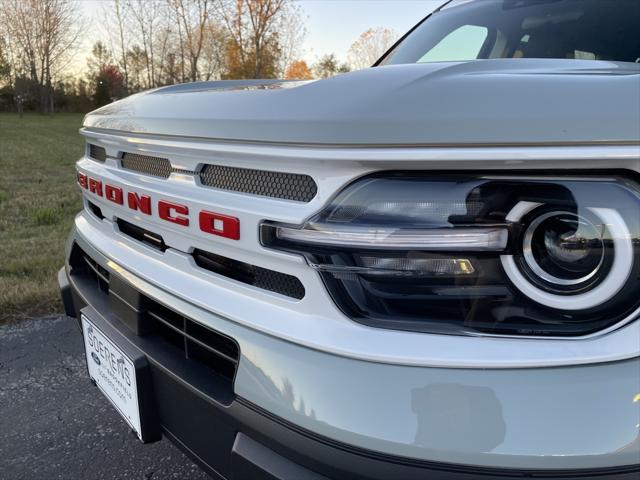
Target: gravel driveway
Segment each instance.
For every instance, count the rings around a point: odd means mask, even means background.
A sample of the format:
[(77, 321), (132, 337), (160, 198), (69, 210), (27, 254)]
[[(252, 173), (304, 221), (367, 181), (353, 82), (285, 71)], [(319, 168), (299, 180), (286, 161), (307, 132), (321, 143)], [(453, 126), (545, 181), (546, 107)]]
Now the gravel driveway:
[(84, 359), (81, 337), (74, 321), (66, 317), (31, 319), (12, 326), (0, 326), (0, 479), (42, 479), (207, 479), (206, 475), (167, 440), (144, 447), (130, 432), (127, 426), (114, 409), (88, 379)]

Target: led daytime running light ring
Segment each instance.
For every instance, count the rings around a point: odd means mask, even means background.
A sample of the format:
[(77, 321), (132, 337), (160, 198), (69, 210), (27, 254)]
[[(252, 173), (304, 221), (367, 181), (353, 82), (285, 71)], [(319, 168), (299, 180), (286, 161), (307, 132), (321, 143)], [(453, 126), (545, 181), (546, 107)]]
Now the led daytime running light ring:
[[(604, 263), (604, 255), (602, 255), (599, 264), (588, 274), (580, 278), (570, 280), (557, 277), (552, 275), (546, 271), (539, 265), (534, 256), (532, 244), (534, 232), (538, 226), (548, 219), (558, 215), (566, 214), (569, 212), (557, 211), (553, 211), (536, 218), (531, 224), (525, 233), (523, 249), (523, 255), (526, 263), (531, 270), (541, 279), (549, 283), (557, 285), (570, 286), (578, 285), (588, 281), (596, 275)], [(586, 219), (575, 214), (576, 219), (586, 221)]]
[[(631, 235), (625, 221), (617, 211), (609, 208), (593, 208), (588, 209), (599, 218), (607, 227), (613, 238), (614, 248), (614, 259), (609, 273), (605, 279), (591, 291), (573, 296), (565, 296), (549, 293), (533, 285), (523, 274), (517, 265), (513, 255), (501, 255), (500, 259), (503, 267), (513, 284), (524, 294), (537, 303), (560, 310), (584, 310), (599, 306), (613, 298), (623, 287), (627, 281), (633, 268), (634, 258), (633, 246), (631, 240)], [(507, 216), (508, 221), (518, 221), (525, 215), (542, 204), (532, 202), (519, 202)]]

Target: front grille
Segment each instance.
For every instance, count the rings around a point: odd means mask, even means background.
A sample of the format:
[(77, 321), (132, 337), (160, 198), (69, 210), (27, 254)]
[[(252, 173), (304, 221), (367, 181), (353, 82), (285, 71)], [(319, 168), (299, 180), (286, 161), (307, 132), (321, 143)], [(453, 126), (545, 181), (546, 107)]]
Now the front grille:
[(305, 294), (305, 289), (301, 282), (296, 277), (217, 255), (212, 253), (196, 249), (193, 253), (193, 257), (197, 265), (202, 268), (218, 274), (255, 287), (297, 299), (302, 299)]
[(305, 202), (311, 201), (317, 193), (317, 186), (314, 180), (308, 175), (240, 168), (216, 165), (205, 165), (200, 174), (200, 180), (203, 185), (220, 189), (268, 197)]
[[(305, 294), (305, 289), (299, 279), (293, 276), (200, 250), (195, 249), (192, 255), (196, 263), (199, 267), (228, 278), (269, 291), (297, 299), (302, 299)], [(163, 236), (118, 218), (116, 222), (120, 232), (138, 241), (163, 252), (171, 247), (164, 242)]]
[(109, 272), (84, 252), (76, 243), (69, 258), (72, 276), (94, 280), (98, 289), (108, 295), (113, 314), (117, 317), (129, 328), (140, 336), (150, 340), (157, 340), (153, 343), (165, 352), (191, 362), (201, 365), (233, 382), (239, 359), (239, 346), (233, 339), (206, 327), (170, 309), (150, 298), (143, 295), (119, 275), (110, 276)]
[(153, 301), (149, 305), (147, 310), (149, 335), (153, 336), (179, 350), (186, 359), (200, 363), (228, 379), (233, 380), (239, 359), (239, 348), (235, 341), (219, 333), (205, 327)]
[(92, 144), (88, 144), (89, 150), (89, 157), (97, 161), (104, 162), (106, 159), (106, 151), (104, 147), (99, 146)]
[(169, 178), (172, 172), (172, 167), (169, 159), (131, 153), (124, 153), (121, 160), (122, 168), (162, 178)]
[(105, 293), (109, 293), (110, 279), (110, 273), (89, 256), (85, 254), (83, 250), (75, 244), (72, 250), (69, 260), (70, 267), (73, 274), (85, 277), (91, 279), (96, 282), (98, 289)]
[[(199, 176), (202, 185), (223, 190), (281, 199), (308, 203), (317, 195), (317, 185), (312, 177), (303, 174), (249, 169), (207, 164), (201, 169)], [(121, 163), (123, 169), (134, 171), (148, 175), (166, 179), (173, 173), (178, 173), (188, 175), (194, 175), (198, 172), (173, 167), (168, 159), (164, 158), (125, 152), (122, 156)]]

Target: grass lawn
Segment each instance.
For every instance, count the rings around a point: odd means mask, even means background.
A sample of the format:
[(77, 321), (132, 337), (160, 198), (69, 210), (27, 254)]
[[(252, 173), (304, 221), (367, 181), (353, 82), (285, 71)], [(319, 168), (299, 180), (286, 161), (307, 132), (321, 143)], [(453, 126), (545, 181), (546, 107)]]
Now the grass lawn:
[(78, 133), (82, 120), (82, 114), (57, 114), (52, 118), (35, 114), (29, 114), (20, 119), (17, 114), (0, 113), (0, 323), (41, 314), (61, 312), (62, 307), (58, 292), (56, 272), (63, 264), (63, 246), (75, 215), (81, 208), (81, 196), (75, 184), (74, 162), (82, 155), (84, 142)]

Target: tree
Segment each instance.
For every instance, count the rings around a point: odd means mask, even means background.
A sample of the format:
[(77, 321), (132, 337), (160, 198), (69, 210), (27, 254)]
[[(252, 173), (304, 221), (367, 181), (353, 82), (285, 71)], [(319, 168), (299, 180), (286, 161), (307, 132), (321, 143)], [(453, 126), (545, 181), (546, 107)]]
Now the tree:
[(127, 11), (135, 26), (135, 32), (137, 32), (137, 40), (141, 47), (144, 54), (145, 70), (145, 77), (144, 88), (152, 88), (158, 85), (156, 73), (155, 42), (157, 32), (161, 18), (162, 8), (165, 4), (161, 3), (157, 0), (126, 0)]
[(250, 44), (253, 55), (254, 71), (254, 78), (261, 78), (265, 69), (271, 64), (269, 56), (272, 56), (273, 50), (278, 48), (277, 33), (272, 30), (276, 24), (278, 15), (283, 10), (287, 0), (246, 0), (245, 2), (251, 27)]
[(340, 73), (345, 73), (350, 71), (349, 65), (345, 63), (340, 64), (334, 53), (325, 55), (314, 65), (313, 70), (316, 77), (322, 79), (330, 77)]
[(146, 75), (145, 73), (148, 63), (148, 58), (146, 54), (139, 45), (133, 45), (133, 47), (127, 51), (126, 57), (129, 68), (129, 91), (138, 91), (145, 88), (145, 79)]
[(87, 59), (87, 65), (91, 76), (92, 75), (96, 75), (103, 66), (112, 62), (112, 55), (106, 45), (100, 41), (99, 41), (94, 44), (92, 51), (92, 56)]
[(4, 51), (5, 49), (2, 38), (0, 38), (0, 86), (7, 85), (11, 85), (11, 68), (8, 60), (6, 56)]
[[(252, 47), (245, 49), (233, 39), (228, 40), (226, 53), (224, 79), (240, 79), (263, 78), (261, 79), (276, 78), (278, 75), (278, 60), (280, 53), (279, 45), (276, 37), (272, 37), (269, 42), (263, 44), (260, 54), (260, 60), (256, 61), (257, 55), (255, 51)], [(260, 66), (256, 75), (256, 66), (259, 62)]]
[(104, 32), (109, 41), (110, 47), (124, 76), (124, 82), (125, 90), (128, 91), (129, 87), (129, 71), (127, 59), (127, 53), (131, 39), (131, 29), (126, 20), (128, 17), (127, 6), (123, 0), (112, 0), (113, 3), (105, 2), (102, 5), (102, 24), (104, 27)]
[[(4, 84), (6, 87), (11, 88), (13, 85), (15, 76), (17, 72), (17, 67), (15, 63), (15, 48), (12, 49), (10, 44), (8, 36), (3, 28), (1, 20), (0, 23), (0, 85)], [(0, 13), (0, 21), (2, 17)]]
[(103, 3), (102, 12), (104, 32), (115, 61), (123, 75), (127, 92), (180, 82), (204, 80), (221, 77), (226, 59), (228, 32), (217, 7), (222, 0), (111, 0)]
[(205, 80), (209, 80), (213, 78), (220, 79), (224, 70), (226, 58), (226, 47), (229, 40), (227, 31), (223, 25), (218, 22), (210, 21), (207, 27), (207, 41), (204, 43), (202, 55), (202, 66), (200, 72), (200, 79)]
[(95, 79), (96, 84), (95, 89), (94, 100), (97, 107), (102, 106), (122, 96), (124, 92), (124, 79), (117, 66), (115, 65), (102, 65)]
[(64, 83), (64, 96), (65, 94), (64, 104), (67, 110), (71, 112), (80, 112), (85, 113), (95, 108), (95, 103), (89, 96), (87, 82), (81, 78), (76, 80), (70, 80)]
[(11, 67), (7, 58), (4, 52), (5, 48), (3, 45), (3, 40), (0, 36), (0, 108), (5, 107), (11, 107), (15, 101), (13, 87), (11, 77)]
[[(12, 105), (18, 90), (22, 104), (28, 109), (38, 108), (44, 112), (53, 112), (54, 107), (86, 109), (100, 88), (100, 103), (144, 89), (180, 82), (228, 78), (281, 78), (287, 75), (309, 79), (309, 66), (291, 64), (301, 57), (301, 48), (306, 32), (302, 8), (295, 4), (296, 0), (102, 0), (98, 25), (103, 31), (87, 60), (87, 69), (82, 94), (77, 80), (70, 82), (67, 69), (85, 24), (78, 13), (80, 0), (0, 0), (0, 85), (2, 89), (3, 106)], [(121, 78), (116, 94), (106, 82), (97, 83), (106, 66), (116, 68)]]
[(395, 42), (398, 36), (393, 30), (387, 28), (380, 27), (376, 28), (371, 28), (361, 34), (360, 36), (351, 46), (348, 53), (349, 62), (353, 70), (357, 70), (371, 67)]
[(285, 75), (287, 70), (292, 63), (302, 55), (301, 49), (307, 34), (307, 29), (305, 25), (305, 18), (302, 10), (300, 6), (292, 4), (287, 4), (283, 13), (280, 17), (276, 29), (280, 46), (279, 71), (278, 75), (281, 76)]
[(286, 71), (285, 79), (306, 80), (310, 80), (314, 78), (311, 70), (307, 64), (304, 60), (298, 60), (293, 62)]
[(72, 51), (77, 45), (82, 29), (82, 23), (78, 13), (79, 8), (74, 0), (1, 0), (0, 23), (4, 25), (3, 31), (8, 43), (16, 48), (16, 61), (20, 63), (20, 70), (26, 74), (37, 87), (41, 110), (45, 113), (53, 114), (54, 106), (54, 81), (66, 65)]
[(199, 64), (203, 51), (205, 41), (208, 40), (211, 2), (208, 0), (169, 0), (174, 10), (179, 27), (180, 35), (180, 44), (182, 55), (188, 57), (189, 73), (189, 79), (194, 82), (200, 78)]
[(273, 78), (284, 72), (280, 72), (280, 62), (283, 53), (282, 46), (282, 39), (287, 32), (279, 30), (288, 16), (299, 15), (300, 10), (293, 7), (292, 0), (218, 0), (218, 14), (226, 27), (229, 39), (227, 43), (227, 64), (224, 78)]
[(88, 78), (90, 84), (94, 86), (94, 94), (93, 94), (95, 105), (99, 107), (111, 102), (114, 98), (120, 98), (124, 96), (126, 91), (125, 80), (118, 66), (113, 63), (113, 57), (109, 49), (101, 42), (99, 41), (94, 44), (92, 51), (92, 55), (87, 61), (89, 71)]

